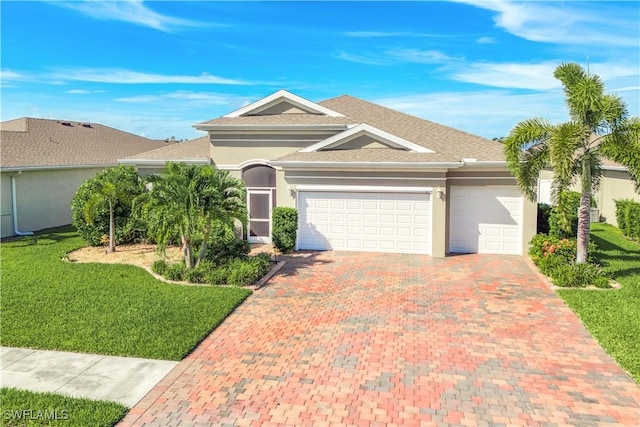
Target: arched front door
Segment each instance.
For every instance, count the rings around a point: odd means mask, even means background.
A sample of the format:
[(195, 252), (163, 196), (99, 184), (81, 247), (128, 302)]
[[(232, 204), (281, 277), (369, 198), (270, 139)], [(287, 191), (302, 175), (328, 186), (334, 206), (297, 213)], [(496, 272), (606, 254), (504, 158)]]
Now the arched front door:
[(247, 238), (249, 242), (256, 243), (271, 243), (272, 208), (276, 206), (276, 170), (269, 166), (260, 164), (245, 167), (242, 171), (242, 178), (247, 187), (247, 206), (249, 213), (248, 235)]

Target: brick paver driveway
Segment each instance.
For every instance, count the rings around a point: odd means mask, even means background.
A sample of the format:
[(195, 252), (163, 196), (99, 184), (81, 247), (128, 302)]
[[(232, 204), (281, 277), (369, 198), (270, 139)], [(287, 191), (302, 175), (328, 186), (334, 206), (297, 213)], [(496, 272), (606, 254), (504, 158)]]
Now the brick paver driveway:
[(640, 390), (603, 351), (563, 302), (539, 280), (520, 257), (468, 255), (436, 260), (426, 256), (328, 252), (296, 256), (268, 286), (257, 291), (126, 416), (122, 425), (312, 425), (575, 425), (579, 426), (640, 425)]

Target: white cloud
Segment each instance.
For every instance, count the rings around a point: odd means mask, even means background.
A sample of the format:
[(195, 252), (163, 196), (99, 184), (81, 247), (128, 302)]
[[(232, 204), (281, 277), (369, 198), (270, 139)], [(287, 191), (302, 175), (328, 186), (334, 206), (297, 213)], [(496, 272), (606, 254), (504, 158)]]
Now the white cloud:
[[(589, 8), (577, 2), (511, 2), (499, 0), (451, 0), (458, 2), (468, 4), (497, 13), (494, 19), (496, 26), (502, 28), (512, 34), (527, 40), (541, 42), (560, 44), (572, 44), (592, 46), (611, 46), (638, 47), (637, 17), (632, 14), (626, 15), (618, 9), (622, 5), (602, 6), (593, 3)], [(637, 15), (637, 6), (633, 10)]]
[(396, 48), (386, 51), (387, 54), (397, 59), (404, 61), (418, 63), (433, 64), (448, 63), (454, 61), (459, 61), (464, 58), (450, 56), (443, 52), (435, 50), (424, 50), (408, 48)]
[(200, 75), (191, 76), (189, 75), (167, 75), (151, 73), (146, 73), (123, 69), (101, 69), (79, 68), (72, 68), (68, 69), (61, 69), (48, 76), (50, 78), (65, 81), (80, 81), (121, 84), (165, 84), (169, 83), (188, 84), (210, 84), (233, 85), (247, 85), (251, 83), (242, 80), (225, 78), (204, 73)]
[(25, 78), (24, 74), (9, 70), (0, 70), (0, 81), (4, 81), (9, 80), (13, 81), (17, 80), (21, 80)]
[(393, 32), (371, 31), (352, 31), (350, 32), (346, 32), (345, 34), (350, 37), (363, 38), (388, 37), (406, 36), (409, 33), (405, 32)]
[(371, 38), (394, 37), (422, 37), (441, 38), (445, 38), (452, 37), (449, 35), (440, 34), (422, 33), (400, 31), (396, 32), (392, 31), (384, 32), (386, 31), (351, 31), (344, 34), (348, 36), (356, 38)]
[[(171, 93), (139, 95), (119, 98), (115, 101), (127, 103), (153, 104), (158, 103), (169, 103), (177, 108), (181, 108), (185, 106), (194, 107), (195, 105), (204, 106), (210, 105), (221, 106), (234, 106), (248, 101), (245, 98), (233, 95), (205, 92), (176, 91)], [(181, 104), (176, 105), (176, 101)]]
[[(521, 63), (495, 63), (483, 62), (466, 64), (452, 72), (450, 76), (454, 80), (494, 87), (540, 90), (547, 90), (561, 87), (560, 81), (556, 79), (553, 74), (560, 61), (554, 60), (531, 64)], [(591, 72), (597, 74), (605, 81), (621, 77), (638, 76), (638, 67), (609, 63), (594, 63), (589, 66)]]
[(346, 61), (358, 63), (370, 65), (385, 65), (386, 61), (382, 59), (369, 56), (358, 55), (352, 54), (342, 51), (335, 55), (336, 58), (346, 60)]
[(112, 20), (126, 22), (166, 32), (169, 32), (179, 28), (203, 26), (204, 24), (189, 20), (167, 16), (153, 11), (146, 6), (142, 0), (110, 1), (99, 1), (92, 0), (88, 1), (51, 2), (51, 4), (73, 10), (96, 19), (105, 20)]
[(497, 43), (496, 39), (495, 39), (492, 37), (481, 37), (476, 40), (476, 43), (481, 44), (493, 44)]

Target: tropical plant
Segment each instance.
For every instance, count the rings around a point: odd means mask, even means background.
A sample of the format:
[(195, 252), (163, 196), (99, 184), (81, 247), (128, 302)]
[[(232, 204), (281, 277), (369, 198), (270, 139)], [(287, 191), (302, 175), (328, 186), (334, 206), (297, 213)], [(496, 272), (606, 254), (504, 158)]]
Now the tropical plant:
[(282, 253), (288, 253), (295, 249), (298, 224), (298, 213), (295, 208), (287, 207), (274, 207), (272, 214), (273, 222), (272, 233), (274, 246)]
[(144, 187), (134, 167), (121, 166), (105, 169), (92, 178), (84, 182), (77, 190), (71, 203), (73, 224), (85, 241), (93, 245), (99, 245), (103, 235), (108, 234), (107, 250), (111, 252), (116, 251), (116, 244), (133, 240), (137, 226), (135, 220), (130, 218), (131, 204), (135, 197), (143, 193)]
[(167, 162), (166, 173), (149, 175), (144, 179), (149, 185), (149, 190), (137, 199), (135, 212), (147, 222), (149, 235), (157, 241), (159, 250), (163, 251), (178, 235), (181, 243), (187, 269), (193, 268), (204, 258), (212, 229), (217, 222), (231, 227), (236, 219), (246, 224), (247, 216), (244, 185), (241, 180), (233, 177), (226, 171), (219, 170), (209, 165), (201, 166)]
[(617, 95), (605, 94), (603, 82), (597, 75), (593, 75), (574, 62), (557, 66), (554, 75), (563, 85), (566, 103), (571, 120), (555, 125), (542, 118), (534, 118), (522, 121), (513, 128), (505, 141), (504, 148), (508, 166), (526, 196), (532, 201), (536, 199), (537, 181), (541, 170), (547, 166), (553, 167), (552, 200), (560, 209), (560, 225), (568, 230), (570, 226), (565, 206), (565, 200), (570, 187), (576, 180), (580, 183), (581, 195), (578, 217), (577, 248), (576, 263), (587, 262), (590, 222), (591, 195), (598, 187), (602, 173), (601, 162), (603, 158), (608, 158), (626, 166), (638, 189), (640, 182), (640, 117), (629, 118), (624, 101)]

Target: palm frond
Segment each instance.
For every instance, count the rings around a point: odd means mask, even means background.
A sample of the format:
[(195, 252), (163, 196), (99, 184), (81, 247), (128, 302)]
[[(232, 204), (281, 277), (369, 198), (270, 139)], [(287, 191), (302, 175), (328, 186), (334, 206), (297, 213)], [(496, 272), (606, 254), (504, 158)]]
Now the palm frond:
[(537, 191), (537, 181), (540, 171), (548, 164), (548, 150), (547, 143), (553, 126), (547, 121), (539, 117), (519, 122), (505, 139), (504, 144), (504, 150), (508, 168), (516, 180), (519, 186), (526, 196), (531, 200), (535, 200)]

